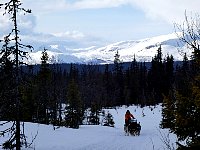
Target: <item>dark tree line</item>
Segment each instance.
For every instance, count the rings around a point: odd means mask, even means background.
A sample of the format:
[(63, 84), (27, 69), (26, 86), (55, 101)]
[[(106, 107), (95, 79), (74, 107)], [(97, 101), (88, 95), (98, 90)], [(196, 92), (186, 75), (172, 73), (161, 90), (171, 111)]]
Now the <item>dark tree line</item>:
[[(19, 89), (22, 101), (22, 120), (25, 121), (36, 122), (48, 124), (58, 124), (62, 122), (61, 112), (63, 108), (62, 104), (65, 104), (71, 111), (68, 116), (73, 115), (70, 113), (77, 112), (78, 116), (82, 116), (84, 110), (88, 108), (94, 108), (99, 111), (103, 107), (111, 107), (123, 105), (129, 105), (134, 104), (143, 106), (150, 105), (154, 105), (162, 102), (164, 94), (168, 93), (172, 86), (172, 82), (174, 81), (173, 57), (168, 55), (166, 59), (162, 59), (162, 51), (160, 46), (158, 52), (152, 60), (152, 64), (150, 70), (145, 66), (145, 62), (137, 62), (135, 57), (128, 68), (124, 69), (118, 53), (117, 52), (114, 61), (114, 65), (112, 68), (108, 64), (104, 66), (104, 71), (100, 70), (98, 66), (93, 64), (83, 65), (78, 69), (72, 63), (69, 71), (64, 70), (57, 64), (49, 64), (48, 52), (44, 49), (41, 55), (41, 64), (38, 72), (33, 71), (35, 66), (28, 66), (21, 70), (22, 74), (23, 82), (21, 82)], [(10, 113), (1, 113), (1, 120), (11, 119)], [(81, 117), (80, 118), (79, 123), (81, 122)]]

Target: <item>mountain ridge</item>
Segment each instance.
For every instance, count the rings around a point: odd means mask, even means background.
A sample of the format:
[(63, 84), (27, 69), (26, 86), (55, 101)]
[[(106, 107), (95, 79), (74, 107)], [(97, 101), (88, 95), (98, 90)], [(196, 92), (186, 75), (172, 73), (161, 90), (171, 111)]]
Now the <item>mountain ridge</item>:
[[(118, 50), (122, 62), (131, 62), (135, 56), (137, 61), (141, 61), (150, 62), (157, 52), (158, 47), (161, 45), (164, 59), (168, 55), (173, 55), (175, 61), (181, 61), (183, 58), (183, 53), (191, 54), (191, 51), (183, 44), (178, 44), (179, 40), (176, 33), (171, 34), (164, 35), (138, 40), (130, 40), (117, 42), (106, 46), (102, 47), (93, 46), (84, 48), (75, 48), (77, 49), (70, 48), (61, 41), (50, 43), (50, 42), (45, 44), (44, 47), (48, 49), (47, 53), (48, 53), (52, 61), (60, 63), (79, 63), (84, 64), (93, 63), (98, 64), (113, 63), (115, 54)], [(42, 51), (38, 49), (38, 50), (30, 53), (30, 57), (33, 58), (28, 63), (36, 64), (40, 63), (40, 59)]]

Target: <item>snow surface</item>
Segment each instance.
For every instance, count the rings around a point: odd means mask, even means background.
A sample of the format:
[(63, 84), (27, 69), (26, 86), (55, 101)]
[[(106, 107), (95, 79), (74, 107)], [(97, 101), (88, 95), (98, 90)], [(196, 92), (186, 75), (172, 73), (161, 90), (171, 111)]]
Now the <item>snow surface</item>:
[[(33, 123), (25, 123), (25, 134), (27, 135), (29, 143), (33, 139), (36, 134), (39, 133), (34, 141), (31, 149), (42, 150), (163, 150), (167, 150), (166, 146), (163, 141), (163, 137), (168, 139), (170, 144), (175, 147), (176, 137), (174, 134), (169, 134), (169, 131), (165, 129), (160, 129), (159, 126), (161, 119), (161, 106), (159, 105), (155, 107), (148, 107), (142, 108), (135, 106), (125, 107), (125, 106), (114, 109), (106, 109), (106, 113), (108, 111), (114, 116), (115, 127), (109, 127), (98, 125), (81, 125), (79, 129), (74, 129), (62, 127), (54, 130), (52, 125), (44, 125)], [(124, 115), (127, 109), (129, 109), (140, 123), (142, 128), (140, 136), (125, 136), (123, 129), (124, 125)], [(0, 144), (7, 139), (7, 135), (0, 139)], [(0, 130), (6, 126), (0, 126)]]

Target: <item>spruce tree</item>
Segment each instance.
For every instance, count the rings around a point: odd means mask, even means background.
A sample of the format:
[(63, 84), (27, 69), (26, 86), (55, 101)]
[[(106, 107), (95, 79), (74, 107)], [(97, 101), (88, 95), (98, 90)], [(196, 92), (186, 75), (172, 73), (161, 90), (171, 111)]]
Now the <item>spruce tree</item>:
[(131, 61), (130, 72), (130, 102), (128, 103), (133, 104), (138, 104), (139, 100), (140, 93), (139, 89), (140, 85), (139, 85), (140, 83), (139, 64), (136, 60), (135, 55), (134, 58), (132, 62)]
[(41, 54), (41, 63), (39, 72), (37, 76), (36, 81), (37, 84), (36, 89), (37, 95), (38, 95), (36, 99), (37, 99), (36, 106), (37, 107), (36, 110), (35, 115), (36, 113), (37, 122), (42, 123), (49, 124), (49, 107), (51, 91), (49, 91), (51, 75), (51, 71), (49, 65), (49, 56), (45, 47)]
[(175, 126), (175, 96), (173, 91), (171, 91), (170, 90), (169, 95), (165, 96), (164, 97), (162, 105), (162, 118), (161, 125), (160, 123), (161, 128), (169, 128), (171, 131), (174, 130)]
[(9, 41), (8, 37), (5, 37), (4, 40), (5, 40), (3, 46), (1, 50), (1, 55), (2, 55), (0, 59), (0, 74), (1, 72), (0, 81), (1, 82), (0, 89), (0, 107), (1, 105), (0, 114), (0, 120), (14, 120), (14, 112), (10, 110), (13, 110), (14, 106), (13, 98), (15, 95), (13, 88), (15, 86), (14, 73), (15, 75), (14, 66), (14, 62), (10, 59), (9, 55), (10, 56), (12, 52), (12, 50), (9, 46)]
[(162, 56), (162, 50), (161, 45), (160, 45), (155, 56), (152, 60), (151, 65), (152, 65), (148, 74), (149, 82), (149, 87), (151, 91), (152, 97), (149, 98), (152, 102), (149, 103), (154, 104), (161, 102), (162, 102), (163, 98), (163, 94), (164, 90), (163, 89), (165, 85), (164, 84), (164, 68)]
[(164, 74), (163, 78), (164, 76), (163, 81), (164, 79), (163, 84), (164, 87), (163, 88), (163, 93), (164, 95), (168, 95), (170, 90), (173, 88), (174, 80), (174, 60), (172, 55), (170, 56), (168, 55), (166, 59), (166, 61), (165, 59), (163, 66), (164, 64)]
[(97, 103), (95, 103), (93, 102), (90, 109), (89, 120), (89, 124), (95, 125), (99, 125), (100, 123), (100, 108)]
[(82, 124), (83, 114), (84, 114), (82, 101), (81, 100), (80, 94), (77, 83), (76, 83), (74, 79), (72, 79), (69, 84), (68, 86), (67, 95), (66, 107), (65, 118), (66, 126), (72, 128), (79, 128), (79, 125)]
[(11, 62), (11, 67), (12, 65), (14, 70), (13, 75), (13, 81), (14, 85), (12, 91), (14, 91), (15, 95), (16, 96), (11, 97), (12, 103), (14, 104), (15, 118), (13, 119), (15, 128), (13, 129), (15, 130), (8, 130), (9, 132), (12, 131), (11, 135), (12, 135), (10, 139), (5, 143), (4, 142), (4, 147), (5, 149), (7, 145), (8, 147), (6, 148), (16, 148), (16, 150), (20, 150), (22, 145), (22, 137), (25, 137), (21, 133), (20, 121), (22, 120), (20, 115), (21, 99), (19, 91), (19, 85), (21, 81), (19, 67), (24, 64), (23, 60), (26, 56), (27, 52), (23, 51), (23, 49), (29, 48), (33, 48), (29, 45), (25, 45), (20, 43), (19, 35), (18, 22), (17, 14), (21, 11), (25, 14), (27, 13), (31, 13), (31, 10), (27, 10), (21, 7), (22, 4), (20, 0), (8, 0), (10, 1), (4, 3), (0, 3), (0, 9), (4, 8), (4, 14), (2, 15), (7, 15), (7, 13), (10, 17), (11, 22), (12, 20), (13, 26), (12, 31), (5, 37), (6, 49), (5, 51), (2, 51), (2, 56), (6, 56), (8, 59), (9, 57), (13, 58), (12, 60), (6, 59), (8, 65), (8, 62)]
[(116, 105), (120, 105), (124, 104), (125, 100), (124, 91), (124, 81), (123, 70), (122, 61), (121, 63), (119, 52), (117, 51), (114, 57), (114, 71), (113, 69), (114, 75), (114, 92), (113, 90), (114, 94), (114, 98), (115, 102)]
[(163, 115), (163, 119), (161, 124), (165, 127), (169, 127), (171, 131), (177, 135), (179, 141), (186, 141), (186, 146), (184, 146), (179, 143), (179, 150), (186, 149), (200, 149), (200, 108), (199, 110), (200, 103), (199, 98), (200, 100), (200, 70), (199, 63), (200, 65), (199, 44), (200, 46), (199, 39), (199, 17), (194, 20), (189, 20), (187, 16), (185, 16), (185, 24), (182, 26), (176, 25), (177, 29), (181, 31), (182, 35), (179, 37), (181, 42), (187, 45), (193, 52), (192, 59), (189, 63), (185, 53), (182, 67), (177, 68), (174, 89), (172, 95), (174, 95), (173, 98), (170, 96), (166, 99), (167, 103), (164, 103)]
[(102, 84), (103, 88), (103, 92), (102, 95), (104, 95), (104, 101), (102, 105), (105, 107), (105, 106), (108, 107), (112, 106), (114, 102), (113, 101), (112, 96), (113, 98), (113, 82), (112, 73), (109, 69), (109, 65), (107, 64), (106, 63), (104, 72), (103, 77), (103, 86)]

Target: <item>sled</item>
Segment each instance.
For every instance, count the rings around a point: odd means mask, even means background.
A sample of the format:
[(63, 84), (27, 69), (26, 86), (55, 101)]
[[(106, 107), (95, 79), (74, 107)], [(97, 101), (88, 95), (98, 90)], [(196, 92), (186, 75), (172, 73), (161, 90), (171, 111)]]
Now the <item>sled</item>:
[(131, 121), (130, 119), (130, 122), (128, 126), (123, 125), (125, 126), (124, 127), (125, 135), (129, 135), (138, 136), (140, 135), (141, 127), (140, 122), (138, 123), (136, 119), (132, 119)]

